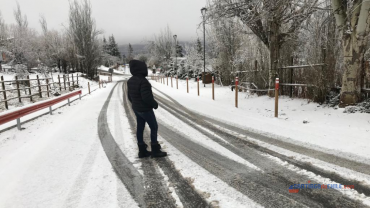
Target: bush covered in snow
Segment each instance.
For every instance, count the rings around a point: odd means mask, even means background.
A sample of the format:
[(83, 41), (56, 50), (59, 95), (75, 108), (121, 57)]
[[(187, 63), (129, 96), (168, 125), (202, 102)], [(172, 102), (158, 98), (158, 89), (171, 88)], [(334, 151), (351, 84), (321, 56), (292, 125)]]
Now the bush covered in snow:
[(370, 113), (370, 98), (358, 104), (356, 105), (358, 106), (349, 106), (345, 108), (344, 113), (354, 113), (358, 112), (363, 113)]

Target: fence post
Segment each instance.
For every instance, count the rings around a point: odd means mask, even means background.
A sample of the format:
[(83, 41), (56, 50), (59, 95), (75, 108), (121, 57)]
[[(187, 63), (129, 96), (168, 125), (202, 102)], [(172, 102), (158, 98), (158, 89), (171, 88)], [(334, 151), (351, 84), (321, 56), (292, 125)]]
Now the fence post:
[(186, 80), (187, 84), (187, 93), (189, 93), (188, 78), (187, 76)]
[(42, 97), (42, 91), (40, 82), (39, 77), (37, 74), (37, 79), (39, 91), (39, 95), (41, 99)]
[(200, 96), (199, 82), (199, 76), (197, 76), (197, 86), (198, 96)]
[(69, 73), (67, 76), (68, 80), (68, 85), (70, 91), (70, 84)]
[(7, 100), (6, 91), (4, 90), (6, 90), (4, 81), (4, 77), (2, 76), (1, 75), (2, 86), (4, 99), (5, 101), (5, 106), (7, 110), (8, 108), (8, 104)]
[(90, 83), (88, 81), (88, 89), (90, 95)]
[(47, 96), (50, 97), (49, 92), (49, 80), (50, 79), (46, 78), (47, 90)]
[[(290, 84), (292, 84), (293, 84), (293, 69), (294, 68), (290, 69)], [(290, 98), (294, 97), (293, 96), (293, 86), (291, 85), (290, 88)], [(294, 64), (294, 57), (291, 57), (291, 66), (295, 65)], [(281, 81), (284, 82), (284, 81), (285, 80)]]
[(279, 78), (276, 78), (275, 87), (275, 117), (278, 118), (278, 107), (279, 91)]
[(176, 80), (177, 90), (178, 88), (178, 75), (176, 75)]
[(29, 88), (30, 100), (31, 101), (33, 101), (32, 97), (31, 84), (30, 78), (28, 74), (27, 76)]
[(235, 107), (238, 108), (238, 90), (239, 92), (238, 87), (239, 82), (238, 77), (236, 77), (235, 82)]
[(21, 101), (21, 96), (19, 86), (18, 76), (15, 76), (16, 82), (17, 90), (19, 101), (20, 103)]
[(72, 73), (72, 86), (74, 87), (75, 86), (74, 83), (74, 75)]
[(66, 91), (66, 79), (65, 75), (63, 75), (64, 88)]
[(214, 91), (214, 76), (212, 76), (212, 99), (215, 100)]
[(172, 80), (173, 76), (171, 74), (171, 88), (173, 88), (173, 81)]
[(58, 79), (60, 91), (62, 91), (61, 87), (60, 76), (61, 75), (58, 75)]

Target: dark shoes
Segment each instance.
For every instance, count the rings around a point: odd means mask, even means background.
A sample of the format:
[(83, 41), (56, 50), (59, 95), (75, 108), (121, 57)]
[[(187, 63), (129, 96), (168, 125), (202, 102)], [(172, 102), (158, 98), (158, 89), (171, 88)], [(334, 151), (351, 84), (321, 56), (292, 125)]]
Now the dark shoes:
[(151, 144), (152, 151), (151, 155), (153, 158), (158, 157), (163, 157), (167, 156), (167, 153), (166, 152), (162, 152), (161, 149), (161, 148), (160, 144)]
[(151, 156), (151, 152), (147, 151), (147, 147), (149, 147), (145, 144), (138, 144), (139, 151), (138, 156), (140, 158), (148, 157)]

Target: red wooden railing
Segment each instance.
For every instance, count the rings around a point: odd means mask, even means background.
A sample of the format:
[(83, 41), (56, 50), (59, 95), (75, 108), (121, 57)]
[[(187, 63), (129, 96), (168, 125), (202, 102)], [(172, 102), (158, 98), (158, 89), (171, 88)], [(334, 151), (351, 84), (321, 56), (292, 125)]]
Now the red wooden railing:
[(46, 108), (49, 107), (50, 111), (50, 115), (52, 112), (51, 106), (66, 100), (70, 103), (69, 100), (70, 98), (75, 96), (80, 95), (80, 99), (81, 97), (82, 92), (80, 89), (79, 91), (73, 92), (47, 101), (17, 110), (7, 113), (0, 115), (0, 125), (17, 119), (18, 129), (21, 130), (20, 123), (20, 118), (32, 113)]

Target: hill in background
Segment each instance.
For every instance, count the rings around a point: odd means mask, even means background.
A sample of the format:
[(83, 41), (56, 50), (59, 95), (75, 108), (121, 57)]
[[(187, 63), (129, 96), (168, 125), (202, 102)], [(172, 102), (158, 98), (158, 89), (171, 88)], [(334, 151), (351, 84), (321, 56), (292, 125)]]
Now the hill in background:
[[(133, 49), (133, 53), (134, 55), (141, 54), (147, 54), (148, 52), (146, 46), (146, 44), (131, 44), (131, 45)], [(119, 45), (118, 48), (121, 54), (127, 56), (128, 54), (128, 44), (123, 44), (125, 45)], [(183, 47), (183, 53), (185, 54), (184, 48), (186, 44), (190, 44), (190, 42), (182, 41), (178, 43)]]

